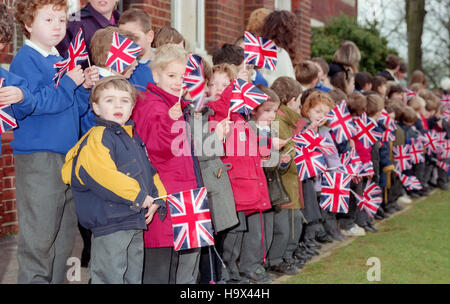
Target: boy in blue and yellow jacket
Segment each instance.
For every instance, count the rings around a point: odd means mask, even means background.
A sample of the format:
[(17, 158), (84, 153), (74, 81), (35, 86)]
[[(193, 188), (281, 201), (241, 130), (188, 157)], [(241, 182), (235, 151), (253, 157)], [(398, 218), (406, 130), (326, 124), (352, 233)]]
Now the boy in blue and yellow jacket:
[(92, 90), (91, 99), (92, 108), (96, 116), (96, 126), (90, 129), (68, 153), (62, 171), (63, 183), (70, 184), (74, 197), (77, 214), (80, 224), (93, 232), (90, 271), (92, 283), (141, 283), (142, 277), (144, 252), (143, 231), (151, 221), (154, 214), (161, 204), (165, 209), (165, 202), (157, 197), (165, 192), (157, 173), (147, 157), (145, 145), (135, 132), (133, 122), (129, 120), (136, 101), (136, 90), (123, 76), (112, 76), (101, 79)]

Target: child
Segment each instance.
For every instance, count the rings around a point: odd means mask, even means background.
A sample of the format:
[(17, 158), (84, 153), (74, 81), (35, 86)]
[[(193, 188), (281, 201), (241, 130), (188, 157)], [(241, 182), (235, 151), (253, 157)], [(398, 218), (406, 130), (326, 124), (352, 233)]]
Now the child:
[[(348, 214), (339, 214), (339, 224), (343, 235), (348, 236), (361, 236), (365, 235), (365, 230), (356, 223), (365, 219), (364, 211), (358, 210), (356, 203), (356, 199), (354, 195), (350, 194)], [(365, 96), (358, 92), (353, 92), (348, 97), (347, 104), (350, 115), (354, 118), (361, 116), (363, 112), (366, 112), (367, 106), (367, 101)], [(362, 162), (366, 163), (371, 161), (370, 149), (364, 148), (360, 140), (353, 137), (349, 143), (350, 148), (355, 148)], [(357, 177), (351, 180), (350, 188), (358, 194), (362, 196), (363, 190), (362, 177)]]
[(394, 84), (390, 85), (388, 90), (387, 93), (387, 98), (390, 99), (392, 98), (399, 99), (403, 101), (405, 101), (405, 95), (404, 90), (402, 86), (398, 84)]
[[(183, 110), (187, 105), (185, 101), (180, 99), (182, 91), (182, 82), (188, 58), (186, 51), (178, 45), (172, 44), (166, 44), (156, 50), (154, 60), (150, 63), (156, 85), (150, 83), (147, 91), (140, 95), (132, 117), (136, 124), (136, 130), (146, 144), (149, 158), (159, 173), (164, 186), (169, 194), (185, 191), (202, 187), (203, 183), (198, 166), (198, 161), (193, 152), (191, 140), (185, 132), (186, 119)], [(145, 256), (144, 274), (143, 283), (175, 283), (179, 284), (196, 283), (198, 272), (200, 248), (174, 252), (172, 222), (169, 214), (166, 218), (155, 217), (144, 234)]]
[[(316, 193), (320, 191), (320, 180), (318, 185), (317, 178), (310, 178), (303, 181), (302, 187), (305, 204), (304, 214), (307, 222), (304, 228), (305, 232), (303, 238), (303, 242), (306, 247), (320, 249), (321, 245), (314, 240), (323, 234), (323, 242), (332, 242), (331, 238), (326, 233), (323, 223), (326, 219), (330, 233), (332, 228), (337, 230), (337, 225), (333, 225), (333, 216), (330, 214), (324, 214), (326, 218), (322, 217), (322, 212), (319, 206), (320, 195)], [(325, 93), (320, 91), (313, 91), (306, 97), (301, 110), (302, 115), (307, 122), (305, 128), (308, 128), (330, 139), (329, 128), (324, 127), (326, 120), (323, 119), (335, 105), (330, 97)], [(339, 167), (340, 163), (337, 153), (328, 158), (327, 162), (331, 168)]]
[(328, 77), (329, 67), (328, 63), (323, 58), (319, 57), (315, 57), (310, 60), (315, 63), (319, 70), (319, 76), (318, 74), (319, 79), (318, 83), (317, 83), (315, 88), (327, 93), (332, 89), (332, 86), (330, 82)]
[(152, 47), (156, 49), (163, 45), (168, 44), (175, 44), (180, 46), (185, 49), (185, 40), (184, 38), (175, 28), (167, 26), (163, 26), (158, 30), (156, 32), (153, 40)]
[(225, 63), (233, 65), (236, 69), (238, 73), (242, 72), (247, 71), (248, 75), (244, 79), (250, 82), (255, 85), (261, 84), (267, 86), (267, 82), (260, 72), (251, 65), (244, 65), (244, 49), (236, 45), (228, 44), (224, 44), (221, 48), (216, 50), (213, 54), (212, 59), (213, 64), (217, 65)]
[(393, 81), (397, 83), (398, 83), (398, 78), (397, 80), (396, 75), (400, 68), (400, 64), (401, 60), (396, 55), (390, 54), (386, 57), (385, 62), (386, 66), (385, 70), (384, 70), (378, 74), (377, 75), (377, 76), (381, 76), (385, 78), (388, 81)]
[[(26, 100), (25, 103), (30, 103), (33, 98), (28, 89), (26, 80), (9, 72), (0, 66), (0, 78), (4, 79), (3, 85), (0, 89), (0, 105), (13, 105)], [(14, 21), (12, 16), (8, 11), (6, 4), (0, 3), (0, 51), (4, 49), (11, 41), (14, 34)], [(20, 107), (12, 106), (17, 119), (20, 114)]]
[[(106, 28), (97, 30), (97, 31), (92, 38), (90, 46), (90, 50), (93, 66), (98, 72), (99, 78), (105, 77), (122, 75), (128, 80), (134, 72), (138, 64), (137, 59), (121, 73), (119, 73), (106, 65), (106, 63), (111, 45), (113, 40), (113, 36), (115, 32), (134, 41), (137, 40), (135, 36), (129, 32), (111, 26)], [(81, 129), (83, 135), (92, 127), (95, 126), (95, 117), (91, 109), (81, 118)]]
[(315, 87), (319, 80), (319, 69), (313, 62), (309, 61), (302, 61), (295, 66), (295, 75), (296, 79), (302, 86), (302, 90), (304, 90), (311, 89)]
[(353, 73), (350, 69), (346, 70), (339, 71), (331, 76), (330, 77), (330, 81), (334, 88), (337, 88), (343, 91), (347, 96), (353, 93), (353, 92), (355, 88), (355, 80), (354, 73)]
[(231, 64), (223, 63), (222, 64), (214, 65), (212, 69), (212, 74), (211, 78), (208, 83), (207, 87), (208, 87), (207, 95), (209, 100), (218, 100), (222, 94), (224, 90), (228, 87), (231, 82), (231, 80), (236, 78), (237, 72), (235, 66)]
[(88, 109), (88, 91), (79, 86), (90, 87), (93, 83), (85, 80), (85, 74), (79, 65), (61, 78), (57, 89), (53, 80), (56, 71), (53, 65), (63, 59), (54, 47), (64, 38), (67, 18), (66, 13), (67, 6), (66, 1), (34, 1), (17, 0), (15, 4), (15, 15), (26, 37), (25, 44), (16, 55), (11, 64), (10, 71), (27, 80), (29, 89), (34, 94), (34, 100), (26, 99), (12, 106), (20, 127), (14, 130), (14, 139), (11, 144), (15, 155), (18, 217), (20, 230), (18, 248), (19, 274), (18, 283), (63, 283), (66, 277), (67, 258), (71, 255), (75, 239), (77, 221), (71, 191), (61, 180), (61, 168), (64, 162), (64, 155), (78, 141), (80, 134), (80, 118)]
[(372, 80), (372, 91), (373, 91), (381, 95), (381, 96), (384, 100), (386, 98), (387, 86), (387, 79), (382, 76), (374, 76)]
[(355, 74), (355, 89), (360, 92), (362, 93), (365, 91), (371, 91), (372, 87), (372, 76), (370, 73), (366, 72), (359, 72)]
[[(303, 225), (303, 215), (300, 209), (304, 209), (304, 204), (301, 185), (298, 181), (298, 175), (296, 166), (293, 160), (295, 156), (294, 146), (294, 142), (289, 141), (279, 152), (289, 155), (292, 161), (288, 164), (288, 171), (281, 175), (282, 184), (289, 196), (290, 200), (289, 202), (280, 206), (281, 210), (274, 215), (274, 233), (273, 242), (268, 254), (269, 264), (275, 268), (285, 266), (292, 264), (301, 269), (311, 256), (297, 250)], [(276, 121), (279, 125), (279, 137), (284, 140), (288, 139), (301, 131), (305, 124), (305, 120), (301, 119), (300, 98), (302, 95), (302, 88), (299, 82), (287, 76), (283, 76), (274, 81), (271, 88), (279, 97), (281, 104), (276, 116)]]
[(143, 48), (143, 52), (141, 52), (137, 67), (131, 76), (129, 81), (139, 90), (142, 91), (146, 90), (148, 82), (154, 83), (152, 71), (149, 65), (153, 56), (153, 50), (151, 46), (154, 38), (154, 33), (152, 29), (151, 18), (147, 12), (141, 9), (131, 8), (123, 13), (120, 17), (118, 25), (119, 29), (132, 33), (136, 38), (135, 42)]
[(143, 245), (143, 233), (159, 206), (165, 206), (165, 201), (153, 199), (158, 196), (158, 188), (162, 186), (156, 171), (148, 160), (143, 142), (136, 134), (130, 117), (136, 101), (136, 90), (123, 76), (112, 76), (104, 78), (97, 82), (90, 97), (97, 124), (67, 153), (62, 175), (64, 183), (69, 184), (73, 192), (78, 219), (83, 226), (93, 232), (91, 255), (89, 270), (93, 284), (141, 284), (144, 254)]

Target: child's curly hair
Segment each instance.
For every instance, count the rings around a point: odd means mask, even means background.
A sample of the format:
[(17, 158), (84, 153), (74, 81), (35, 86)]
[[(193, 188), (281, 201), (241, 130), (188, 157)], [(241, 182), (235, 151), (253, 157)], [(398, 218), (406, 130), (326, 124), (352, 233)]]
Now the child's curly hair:
[(52, 5), (55, 10), (62, 10), (67, 11), (67, 0), (16, 0), (14, 3), (15, 9), (15, 13), (14, 15), (18, 23), (20, 24), (22, 33), (29, 39), (31, 34), (26, 30), (25, 25), (30, 26), (34, 22), (35, 14), (36, 16), (36, 11), (47, 5)]
[(306, 98), (306, 99), (303, 105), (302, 104), (301, 113), (303, 117), (305, 117), (309, 118), (309, 110), (313, 108), (320, 104), (325, 104), (331, 110), (335, 105), (334, 101), (330, 98), (328, 94), (318, 90), (313, 92)]
[(284, 10), (276, 10), (267, 16), (262, 30), (261, 36), (265, 38), (273, 40), (277, 46), (285, 49), (289, 54), (294, 66), (299, 61), (298, 54), (299, 41), (299, 37), (300, 25), (299, 20), (297, 16), (291, 12)]
[(14, 32), (14, 22), (12, 14), (8, 11), (8, 9), (6, 5), (2, 3), (0, 3), (0, 42), (3, 43), (10, 43), (12, 40)]

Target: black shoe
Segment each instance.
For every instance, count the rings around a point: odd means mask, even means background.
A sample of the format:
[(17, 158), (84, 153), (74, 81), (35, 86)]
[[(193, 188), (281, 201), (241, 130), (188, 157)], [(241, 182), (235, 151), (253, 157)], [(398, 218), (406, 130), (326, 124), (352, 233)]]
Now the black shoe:
[(368, 225), (373, 231), (371, 232), (378, 232), (378, 229), (372, 224), (374, 223), (368, 223), (367, 227)]
[(328, 234), (324, 233), (325, 234), (322, 234), (318, 236), (316, 236), (316, 240), (320, 243), (331, 243), (333, 242), (333, 238)]
[(379, 220), (385, 219), (384, 218), (384, 217), (378, 214), (375, 214), (374, 217), (374, 219)]
[(331, 232), (330, 230), (330, 235), (333, 240), (337, 241), (341, 241), (345, 238), (344, 235), (341, 234), (339, 230), (332, 230)]
[(449, 188), (447, 184), (444, 184), (439, 186), (440, 189), (445, 191), (448, 190), (449, 190)]
[(312, 259), (312, 255), (307, 253), (306, 252), (305, 248), (301, 247), (301, 248), (299, 247), (294, 253), (294, 258), (296, 258), (300, 260), (304, 260), (307, 261), (311, 259)]
[(269, 267), (269, 271), (273, 272), (277, 274), (284, 275), (295, 275), (299, 273), (300, 271), (295, 265), (287, 262), (288, 261), (284, 261), (278, 264), (273, 266), (271, 266)]
[(372, 227), (368, 225), (365, 225), (361, 227), (367, 232), (375, 232), (375, 231)]
[(313, 255), (311, 256), (319, 255), (319, 252), (316, 250), (308, 246), (306, 245), (308, 244), (303, 244), (305, 252), (308, 254)]
[(421, 196), (417, 193), (415, 192), (412, 192), (408, 193), (408, 196), (412, 198), (418, 198)]
[(310, 240), (305, 240), (305, 245), (310, 248), (315, 249), (321, 249), (322, 247), (322, 245), (320, 243), (313, 239), (308, 239)]
[(257, 270), (253, 272), (249, 272), (241, 273), (241, 276), (249, 279), (251, 281), (249, 282), (258, 283), (269, 283), (273, 281), (274, 279), (273, 277), (267, 274), (263, 268), (258, 268)]
[(393, 205), (394, 208), (398, 211), (405, 209), (403, 208), (405, 207), (403, 207), (398, 204), (396, 203), (398, 202), (394, 202)]

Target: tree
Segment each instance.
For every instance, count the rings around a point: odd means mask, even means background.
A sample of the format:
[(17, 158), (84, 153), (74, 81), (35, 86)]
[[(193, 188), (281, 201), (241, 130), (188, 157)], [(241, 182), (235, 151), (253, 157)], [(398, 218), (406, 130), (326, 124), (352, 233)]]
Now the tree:
[(407, 29), (408, 51), (408, 68), (411, 72), (415, 70), (423, 70), (422, 63), (422, 37), (424, 21), (426, 12), (425, 9), (425, 0), (405, 0), (406, 21)]
[(363, 26), (357, 23), (357, 18), (341, 15), (330, 20), (324, 27), (316, 28), (312, 28), (311, 51), (311, 57), (321, 57), (331, 63), (334, 53), (338, 48), (339, 44), (344, 40), (350, 40), (354, 42), (360, 50), (361, 56), (360, 66), (359, 70), (368, 72), (374, 75), (381, 71), (385, 68), (385, 59), (389, 53), (399, 55), (396, 50), (388, 47), (386, 38), (382, 37), (376, 26), (376, 23)]

